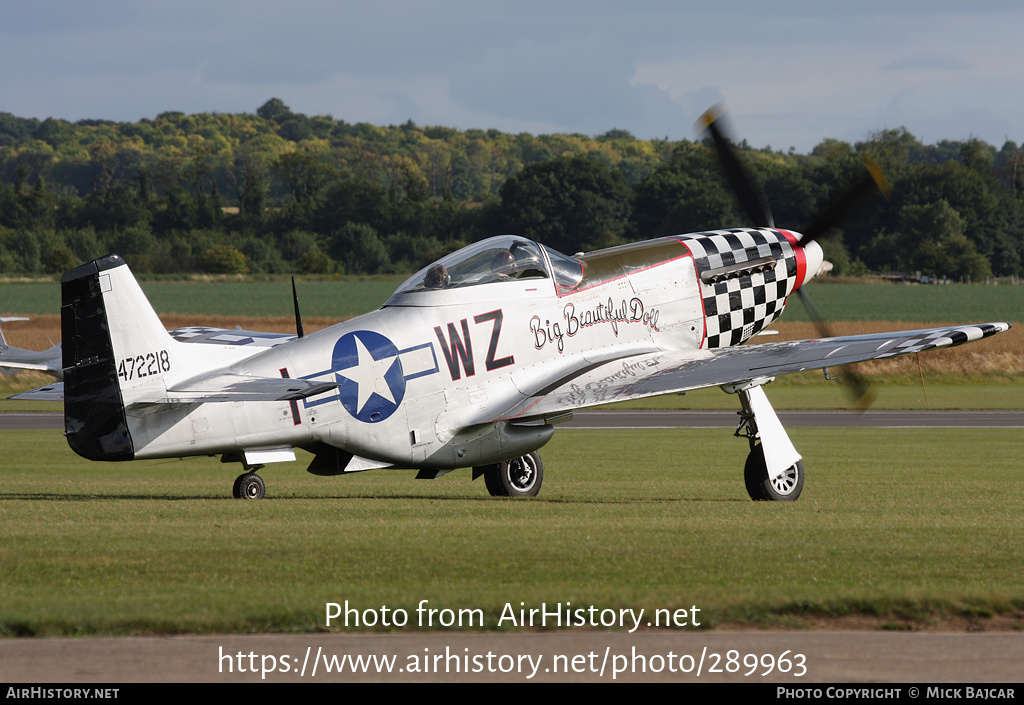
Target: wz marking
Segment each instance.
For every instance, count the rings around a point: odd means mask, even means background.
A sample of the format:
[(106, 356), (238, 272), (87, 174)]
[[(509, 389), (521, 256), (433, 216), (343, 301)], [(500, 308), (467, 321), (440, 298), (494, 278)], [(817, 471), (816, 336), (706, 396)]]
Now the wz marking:
[(125, 381), (144, 378), (170, 371), (170, 364), (169, 355), (167, 349), (145, 353), (132, 357), (128, 357), (121, 360), (118, 366), (118, 376)]
[[(467, 378), (475, 375), (475, 365), (469, 324), (467, 319), (461, 319), (460, 324), (462, 332), (461, 337), (454, 322), (447, 322), (447, 339), (441, 326), (435, 326), (434, 330), (443, 355), (448, 367), (452, 381), (461, 380), (463, 369)], [(514, 356), (510, 355), (499, 359), (495, 359), (502, 327), (503, 313), (501, 309), (474, 316), (473, 320), (476, 325), (492, 322), (490, 337), (485, 363), (486, 371), (492, 371), (514, 364)]]

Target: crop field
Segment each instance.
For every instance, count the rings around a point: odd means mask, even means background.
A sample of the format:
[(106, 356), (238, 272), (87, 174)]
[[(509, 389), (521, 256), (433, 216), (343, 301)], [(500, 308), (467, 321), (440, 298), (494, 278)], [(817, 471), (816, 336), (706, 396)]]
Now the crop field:
[(1019, 462), (1024, 430), (795, 429), (791, 435), (804, 454), (808, 477), (802, 498), (796, 503), (752, 503), (746, 498), (741, 469), (746, 447), (727, 431), (560, 431), (543, 451), (547, 473), (540, 498), (524, 501), (494, 499), (463, 470), (433, 481), (416, 481), (410, 471), (380, 470), (335, 479), (306, 475), (302, 462), (267, 468), (268, 499), (249, 503), (228, 498), (236, 469), (211, 459), (123, 464), (92, 464), (71, 455), (56, 432), (1, 433), (5, 454), (0, 500), (0, 634), (11, 636), (215, 632), (323, 631), (325, 602), (413, 611), (422, 599), (437, 609), (481, 609), (486, 629), (495, 627), (501, 605), (568, 602), (601, 607), (700, 608), (704, 627), (743, 626), (1024, 629), (1024, 514), (1019, 510), (1024, 484)]

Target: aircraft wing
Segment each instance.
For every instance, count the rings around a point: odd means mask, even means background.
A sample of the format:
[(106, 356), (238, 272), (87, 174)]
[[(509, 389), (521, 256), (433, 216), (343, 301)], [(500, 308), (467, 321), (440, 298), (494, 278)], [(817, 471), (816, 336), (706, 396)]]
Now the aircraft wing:
[[(192, 379), (168, 389), (165, 394), (135, 403), (144, 405), (156, 404), (205, 403), (249, 401), (290, 401), (302, 399), (329, 391), (338, 387), (337, 383), (314, 382), (300, 379), (252, 377), (226, 373), (222, 373)], [(63, 382), (12, 395), (9, 399), (44, 401), (64, 401)]]
[(643, 354), (621, 359), (571, 374), (539, 390), (514, 408), (505, 418), (517, 422), (552, 416), (588, 406), (748, 381), (789, 373), (890, 357), (971, 342), (1008, 330), (1009, 323), (980, 324), (820, 339), (779, 342), (706, 350)]
[[(0, 330), (0, 372), (7, 374), (14, 374), (23, 370), (40, 371), (62, 379), (62, 350), (59, 344), (43, 351), (28, 350), (10, 346)], [(29, 321), (27, 317), (0, 317), (0, 324), (17, 321)]]
[(0, 356), (0, 370), (6, 374), (13, 374), (25, 370), (37, 371), (44, 372), (53, 376), (58, 376), (63, 371), (60, 367), (60, 358), (54, 358), (54, 362), (48, 364), (44, 362), (39, 362), (23, 361)]

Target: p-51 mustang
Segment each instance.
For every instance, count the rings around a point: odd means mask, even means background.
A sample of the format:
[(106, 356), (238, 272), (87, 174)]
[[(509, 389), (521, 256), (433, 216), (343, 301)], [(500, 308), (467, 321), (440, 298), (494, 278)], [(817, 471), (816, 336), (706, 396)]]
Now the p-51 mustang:
[[(23, 398), (64, 398), (66, 437), (73, 450), (88, 459), (109, 461), (208, 455), (243, 464), (233, 495), (252, 499), (264, 497), (264, 483), (256, 471), (269, 463), (295, 459), (294, 448), (312, 451), (311, 474), (333, 475), (384, 467), (418, 468), (420, 478), (436, 478), (456, 468), (472, 468), (493, 496), (536, 496), (544, 469), (537, 451), (574, 410), (605, 403), (714, 386), (740, 396), (740, 435), (749, 440), (745, 482), (752, 499), (795, 500), (805, 481), (802, 461), (761, 388), (776, 375), (910, 353), (974, 341), (1009, 329), (1005, 322), (847, 337), (742, 345), (781, 315), (789, 298), (823, 269), (822, 249), (814, 240), (828, 225), (814, 225), (814, 237), (773, 227), (769, 213), (758, 226), (660, 238), (570, 257), (528, 239), (509, 235), (483, 240), (444, 257), (409, 278), (379, 310), (304, 336), (199, 328), (166, 332), (122, 258), (112, 254), (74, 269), (62, 277), (63, 385), (18, 395)], [(755, 193), (751, 212), (760, 221), (763, 200)], [(749, 178), (739, 170), (739, 189), (754, 193)]]

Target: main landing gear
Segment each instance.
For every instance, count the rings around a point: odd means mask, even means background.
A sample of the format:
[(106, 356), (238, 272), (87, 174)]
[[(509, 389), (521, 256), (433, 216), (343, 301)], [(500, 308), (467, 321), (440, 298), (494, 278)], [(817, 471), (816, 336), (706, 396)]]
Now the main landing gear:
[(236, 478), (233, 487), (233, 497), (240, 499), (261, 499), (265, 497), (265, 484), (263, 480), (256, 472), (263, 468), (263, 464), (253, 466), (245, 466), (245, 472)]
[(757, 501), (795, 501), (801, 494), (804, 482), (804, 467), (800, 456), (767, 399), (760, 385), (771, 380), (759, 380), (743, 385), (729, 385), (722, 387), (726, 392), (739, 394), (741, 402), (740, 422), (734, 435), (747, 438), (750, 448), (744, 470), (745, 485), (751, 499)]
[(763, 448), (759, 443), (750, 452), (745, 463), (744, 474), (746, 488), (751, 499), (757, 501), (765, 500), (778, 501), (792, 501), (798, 498), (802, 490), (804, 479), (803, 463), (800, 461), (784, 470), (782, 474), (773, 478), (769, 476)]
[(538, 453), (534, 451), (526, 455), (506, 461), (486, 466), (473, 467), (473, 479), (483, 475), (490, 496), (519, 498), (537, 496), (543, 480), (543, 464)]

